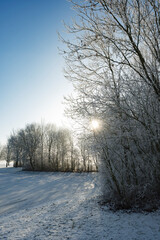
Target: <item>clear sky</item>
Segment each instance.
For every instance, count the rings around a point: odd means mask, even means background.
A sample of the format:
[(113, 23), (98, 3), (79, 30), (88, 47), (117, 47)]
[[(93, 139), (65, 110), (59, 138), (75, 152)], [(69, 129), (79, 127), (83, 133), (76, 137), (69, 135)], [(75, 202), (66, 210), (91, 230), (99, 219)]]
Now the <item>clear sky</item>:
[(39, 122), (42, 120), (46, 122), (51, 122), (60, 125), (65, 121), (63, 117), (63, 111), (64, 107), (61, 103), (63, 100), (63, 96), (71, 92), (71, 86), (67, 80), (63, 77), (63, 70), (64, 64), (63, 57), (59, 55), (57, 47), (63, 45), (58, 41), (57, 31), (63, 32), (64, 28), (62, 21), (69, 22), (74, 13), (71, 9), (70, 3), (65, 0), (0, 0), (0, 143), (5, 143), (5, 142), (11, 131), (24, 127), (26, 123)]

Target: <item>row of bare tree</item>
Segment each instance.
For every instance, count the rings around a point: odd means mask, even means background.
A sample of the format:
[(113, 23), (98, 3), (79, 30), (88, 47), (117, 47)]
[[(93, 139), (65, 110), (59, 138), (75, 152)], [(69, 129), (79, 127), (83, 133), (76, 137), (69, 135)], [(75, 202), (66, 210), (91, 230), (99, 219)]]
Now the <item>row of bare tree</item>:
[(160, 82), (160, 0), (101, 0), (85, 1), (71, 0), (73, 7), (77, 13), (77, 18), (70, 26), (66, 26), (68, 33), (74, 35), (74, 40), (66, 40), (61, 37), (66, 47), (62, 52), (66, 61), (66, 77), (73, 83), (75, 94), (70, 97), (66, 98), (67, 110), (68, 115), (80, 122), (89, 122), (95, 118), (99, 120), (101, 124), (101, 128), (95, 130), (95, 138), (96, 146), (100, 154), (102, 169), (105, 173), (103, 177), (104, 191), (106, 195), (106, 199), (118, 207), (126, 207), (134, 206), (148, 202), (156, 202), (160, 195)]
[(28, 124), (25, 128), (20, 130), (13, 134), (9, 137), (6, 149), (6, 154), (7, 162), (14, 161), (14, 167), (23, 167), (23, 169), (28, 170), (61, 171), (97, 171), (97, 166), (95, 162), (93, 164), (93, 159), (95, 159), (87, 144), (83, 145), (82, 143), (76, 146), (75, 146), (71, 132), (67, 129), (58, 129), (53, 125), (49, 124), (45, 125), (33, 124)]

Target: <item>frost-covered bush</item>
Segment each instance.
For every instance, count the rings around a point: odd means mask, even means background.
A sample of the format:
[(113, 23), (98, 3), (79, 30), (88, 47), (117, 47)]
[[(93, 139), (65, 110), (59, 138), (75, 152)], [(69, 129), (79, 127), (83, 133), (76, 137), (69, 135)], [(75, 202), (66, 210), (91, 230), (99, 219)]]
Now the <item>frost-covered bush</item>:
[[(151, 90), (143, 86), (142, 90), (137, 97), (135, 94), (136, 88), (132, 88), (132, 93), (130, 93), (132, 108), (126, 100), (122, 104), (119, 110), (123, 113), (119, 115), (118, 109), (111, 114), (111, 121), (108, 117), (108, 122), (106, 128), (104, 124), (104, 129), (97, 134), (96, 139), (98, 145), (101, 152), (101, 158), (103, 167), (105, 182), (103, 186), (103, 191), (112, 204), (118, 207), (124, 208), (135, 207), (143, 207), (157, 205), (160, 197), (160, 126), (159, 122), (160, 116), (160, 108), (159, 101)], [(132, 113), (133, 114), (128, 110), (132, 109)]]

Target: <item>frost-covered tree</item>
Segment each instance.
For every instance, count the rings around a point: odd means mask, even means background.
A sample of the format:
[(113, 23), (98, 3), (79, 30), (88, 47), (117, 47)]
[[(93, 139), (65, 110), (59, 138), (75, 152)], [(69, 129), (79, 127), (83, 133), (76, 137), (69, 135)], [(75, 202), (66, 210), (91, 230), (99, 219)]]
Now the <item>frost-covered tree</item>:
[(18, 134), (14, 132), (13, 132), (8, 140), (7, 147), (7, 162), (9, 162), (13, 160), (14, 160), (14, 167), (21, 167), (22, 165), (22, 142), (20, 141), (19, 134)]
[(6, 145), (1, 145), (0, 143), (0, 160), (7, 160), (7, 150)]
[(160, 4), (159, 0), (113, 0), (73, 1), (71, 0), (73, 7), (77, 13), (77, 18), (71, 26), (66, 26), (67, 32), (75, 37), (71, 40), (61, 39), (67, 46), (63, 52), (66, 63), (66, 70), (65, 74), (68, 79), (73, 82), (75, 93), (66, 99), (68, 107), (66, 111), (68, 115), (80, 122), (85, 119), (88, 123), (94, 118), (98, 119), (102, 124), (101, 129), (94, 134), (97, 145), (97, 148), (101, 155), (103, 170), (105, 169), (105, 190), (108, 200), (117, 205), (124, 207), (129, 207), (142, 202), (151, 201), (151, 197), (157, 199), (160, 193), (159, 185), (160, 183), (160, 9)]

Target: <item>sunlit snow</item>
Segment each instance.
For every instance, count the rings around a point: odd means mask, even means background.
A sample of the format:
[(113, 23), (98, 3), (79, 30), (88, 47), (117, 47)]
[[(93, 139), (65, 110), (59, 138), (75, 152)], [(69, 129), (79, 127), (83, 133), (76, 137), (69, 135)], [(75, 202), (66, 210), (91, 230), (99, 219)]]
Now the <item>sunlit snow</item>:
[(57, 173), (27, 172), (23, 171), (19, 168), (5, 167), (5, 162), (0, 162), (0, 235), (0, 239), (15, 240), (31, 240), (35, 239), (40, 240), (48, 239), (61, 240), (69, 239), (78, 240), (108, 240), (112, 239), (117, 240), (133, 239), (142, 240), (152, 239), (156, 240), (160, 239), (160, 211), (153, 213), (130, 213), (119, 211), (114, 213), (105, 206), (99, 206), (98, 201), (100, 193), (99, 173)]

